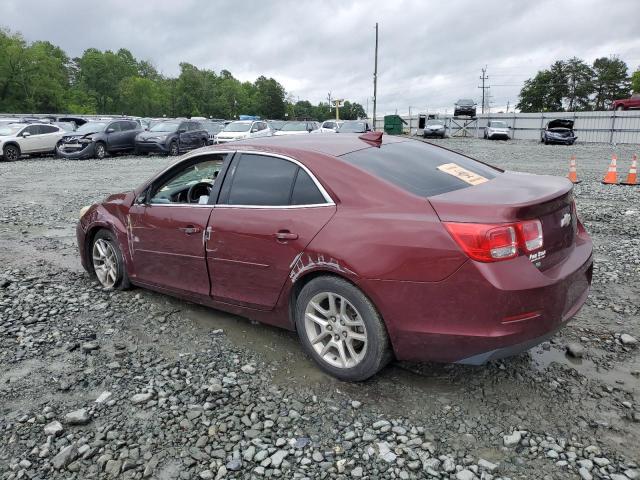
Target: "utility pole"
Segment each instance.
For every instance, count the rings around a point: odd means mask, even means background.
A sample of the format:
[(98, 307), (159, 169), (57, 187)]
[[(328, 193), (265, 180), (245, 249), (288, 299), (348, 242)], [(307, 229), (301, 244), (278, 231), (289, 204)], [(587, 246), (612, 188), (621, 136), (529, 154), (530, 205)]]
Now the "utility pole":
[(372, 122), (374, 132), (376, 129), (376, 117), (377, 95), (377, 78), (378, 56), (378, 24), (376, 21), (375, 28), (375, 51), (374, 70), (373, 81), (374, 81), (373, 104), (373, 118)]
[(482, 89), (482, 102), (481, 111), (483, 115), (485, 112), (485, 92), (489, 87), (485, 87), (485, 81), (489, 78), (486, 74), (487, 67), (485, 64), (485, 67), (481, 69), (482, 73), (482, 74), (479, 78), (481, 79), (482, 83), (482, 85), (477, 87)]
[(504, 113), (508, 113), (509, 111), (510, 102), (508, 99), (506, 107), (506, 112)]

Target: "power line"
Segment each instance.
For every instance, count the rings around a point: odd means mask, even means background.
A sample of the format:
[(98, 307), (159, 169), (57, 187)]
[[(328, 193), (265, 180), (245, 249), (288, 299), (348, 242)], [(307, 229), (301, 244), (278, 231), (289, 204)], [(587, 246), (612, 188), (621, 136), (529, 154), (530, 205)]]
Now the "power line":
[(486, 90), (490, 87), (486, 86), (485, 85), (485, 81), (489, 78), (486, 74), (487, 67), (485, 64), (485, 67), (481, 69), (482, 73), (481, 77), (480, 78), (482, 82), (482, 86), (477, 87), (482, 89), (482, 104), (481, 111), (483, 115), (485, 112), (485, 108), (486, 104), (485, 95)]

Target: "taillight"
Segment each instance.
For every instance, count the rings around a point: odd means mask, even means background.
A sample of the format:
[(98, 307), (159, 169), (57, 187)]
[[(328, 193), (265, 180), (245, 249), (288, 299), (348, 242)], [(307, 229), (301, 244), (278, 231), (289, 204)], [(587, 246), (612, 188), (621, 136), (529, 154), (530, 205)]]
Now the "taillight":
[(520, 253), (530, 253), (543, 247), (543, 234), (540, 220), (530, 220), (511, 224), (487, 224), (465, 223), (443, 222), (445, 226), (456, 242), (469, 257), (475, 260), (485, 262), (493, 262), (516, 257)]

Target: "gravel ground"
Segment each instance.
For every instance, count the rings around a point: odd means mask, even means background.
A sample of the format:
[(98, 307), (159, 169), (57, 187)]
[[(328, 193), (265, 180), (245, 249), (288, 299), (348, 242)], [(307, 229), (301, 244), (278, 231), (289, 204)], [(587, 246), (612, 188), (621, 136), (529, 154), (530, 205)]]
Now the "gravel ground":
[(573, 322), (550, 341), (522, 355), (480, 367), (395, 363), (365, 384), (344, 384), (319, 372), (299, 348), (295, 335), (148, 291), (105, 292), (81, 270), (75, 249), (74, 228), (79, 209), (112, 193), (134, 187), (169, 161), (163, 157), (119, 157), (98, 161), (72, 162), (46, 158), (0, 164), (0, 478), (66, 479), (111, 478), (202, 479), (221, 478), (318, 478), (561, 479), (568, 478), (626, 480), (640, 478), (640, 348), (639, 295), (640, 267), (640, 187), (604, 186), (599, 183), (614, 152), (625, 175), (636, 147), (603, 145), (547, 146), (532, 142), (449, 139), (435, 142), (508, 169), (565, 176), (570, 155), (577, 155), (580, 184), (576, 186), (578, 212), (594, 240), (596, 263), (592, 296)]

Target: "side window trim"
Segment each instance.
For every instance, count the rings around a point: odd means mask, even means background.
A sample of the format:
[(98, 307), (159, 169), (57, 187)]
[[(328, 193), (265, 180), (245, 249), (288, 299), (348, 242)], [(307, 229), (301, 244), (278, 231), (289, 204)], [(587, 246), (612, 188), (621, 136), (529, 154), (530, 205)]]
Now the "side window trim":
[[(288, 209), (309, 208), (329, 206), (335, 206), (335, 203), (329, 194), (311, 171), (307, 167), (297, 160), (283, 155), (259, 151), (255, 151), (237, 150), (229, 164), (229, 168), (224, 170), (225, 177), (220, 188), (220, 193), (216, 201), (216, 208), (241, 208), (264, 209)], [(231, 205), (227, 204), (229, 193), (233, 185), (233, 181), (236, 171), (233, 167), (237, 165), (241, 157), (245, 154), (267, 156), (282, 159), (293, 163), (299, 167), (294, 176), (289, 197), (289, 203), (290, 203), (298, 174), (301, 168), (307, 173), (325, 199), (325, 203), (314, 204), (288, 205)], [(222, 194), (222, 189), (224, 189), (228, 181), (230, 186)]]

